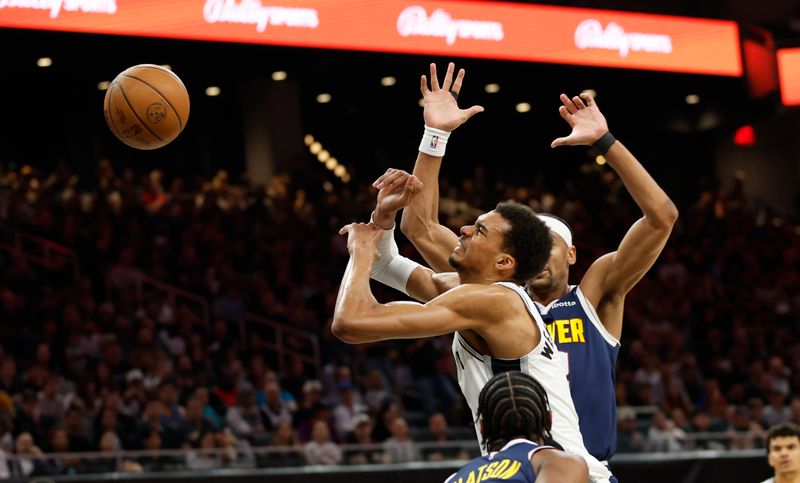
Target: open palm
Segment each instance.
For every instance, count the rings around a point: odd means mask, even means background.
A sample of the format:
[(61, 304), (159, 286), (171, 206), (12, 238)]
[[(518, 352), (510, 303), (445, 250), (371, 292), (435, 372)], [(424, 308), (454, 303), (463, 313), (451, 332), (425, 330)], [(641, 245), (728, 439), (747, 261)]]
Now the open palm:
[(465, 73), (465, 69), (460, 69), (454, 80), (453, 75), (455, 68), (454, 63), (450, 62), (448, 66), (445, 77), (440, 87), (435, 63), (430, 63), (430, 89), (425, 75), (421, 75), (421, 92), (423, 96), (424, 108), (423, 116), (426, 126), (449, 132), (454, 130), (474, 115), (483, 111), (483, 107), (475, 105), (467, 109), (460, 109), (457, 104), (456, 98), (460, 92)]
[(559, 107), (559, 113), (572, 129), (569, 136), (558, 138), (552, 142), (551, 147), (570, 145), (592, 145), (608, 131), (606, 119), (600, 111), (592, 95), (585, 93), (571, 99), (564, 94), (559, 95), (563, 105)]

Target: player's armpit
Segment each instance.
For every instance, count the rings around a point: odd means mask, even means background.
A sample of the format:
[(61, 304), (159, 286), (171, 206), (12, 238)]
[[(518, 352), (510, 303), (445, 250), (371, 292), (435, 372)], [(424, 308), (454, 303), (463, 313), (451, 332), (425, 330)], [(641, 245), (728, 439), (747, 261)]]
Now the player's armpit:
[(573, 455), (569, 455), (557, 449), (543, 449), (535, 452), (531, 458), (531, 463), (536, 474), (536, 479), (537, 483), (586, 483), (589, 479), (588, 468), (586, 463), (583, 459)]

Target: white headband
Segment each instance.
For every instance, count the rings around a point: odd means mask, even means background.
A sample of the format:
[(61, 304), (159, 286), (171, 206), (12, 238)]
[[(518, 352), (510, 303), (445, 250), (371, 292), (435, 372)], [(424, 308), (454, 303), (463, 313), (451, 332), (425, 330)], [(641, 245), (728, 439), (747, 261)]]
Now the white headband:
[(570, 230), (566, 224), (558, 219), (551, 216), (543, 215), (539, 214), (538, 217), (550, 230), (560, 236), (565, 242), (568, 247), (572, 247), (572, 235)]

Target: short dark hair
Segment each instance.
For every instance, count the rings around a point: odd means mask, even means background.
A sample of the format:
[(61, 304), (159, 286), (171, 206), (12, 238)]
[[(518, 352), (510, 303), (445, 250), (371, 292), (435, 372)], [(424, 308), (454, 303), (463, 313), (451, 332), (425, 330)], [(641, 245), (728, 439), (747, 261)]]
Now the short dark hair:
[(488, 451), (496, 451), (515, 437), (522, 437), (535, 441), (548, 438), (551, 424), (548, 399), (546, 391), (536, 379), (519, 371), (510, 371), (496, 375), (486, 383), (479, 395), (478, 415), (483, 421), (483, 437), (482, 444)]
[(549, 258), (552, 245), (552, 240), (550, 236), (548, 227), (541, 221), (530, 207), (510, 200), (499, 203), (494, 210), (502, 215), (509, 223), (511, 227), (504, 237), (503, 250), (507, 251), (516, 259), (516, 269), (513, 280), (521, 285), (541, 272)]
[(798, 437), (800, 440), (800, 426), (797, 425), (790, 422), (785, 422), (776, 425), (769, 429), (766, 439), (766, 445), (767, 455), (770, 451), (770, 444), (772, 439), (782, 437)]

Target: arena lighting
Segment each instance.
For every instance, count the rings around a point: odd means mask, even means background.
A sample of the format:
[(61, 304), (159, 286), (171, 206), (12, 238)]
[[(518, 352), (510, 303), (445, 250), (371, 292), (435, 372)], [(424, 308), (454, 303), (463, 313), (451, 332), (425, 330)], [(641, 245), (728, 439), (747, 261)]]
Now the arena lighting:
[(688, 94), (690, 95), (686, 95), (685, 100), (686, 103), (690, 105), (694, 105), (699, 103), (700, 101), (700, 96), (696, 94)]
[(323, 148), (322, 147), (321, 143), (317, 142), (313, 142), (309, 147), (309, 151), (313, 154), (315, 155), (321, 152)]
[(521, 102), (517, 104), (516, 104), (515, 108), (517, 112), (522, 113), (526, 113), (530, 111), (531, 110), (531, 106), (529, 103), (525, 102)]
[(484, 89), (486, 93), (493, 94), (499, 92), (500, 88), (500, 85), (496, 83), (488, 83), (490, 84), (486, 84)]
[(332, 98), (331, 94), (327, 93), (320, 93), (316, 98), (317, 102), (321, 104), (329, 103), (330, 102)]
[(753, 126), (749, 125), (745, 125), (736, 130), (733, 139), (734, 143), (738, 146), (752, 146), (756, 144), (756, 139), (755, 132)]
[(395, 77), (391, 76), (386, 76), (381, 79), (381, 85), (387, 87), (393, 86), (395, 85), (397, 81)]
[(207, 96), (211, 97), (215, 97), (220, 95), (221, 93), (221, 89), (217, 86), (210, 86), (206, 88), (205, 93)]
[(310, 134), (306, 134), (304, 137), (304, 142), (306, 146), (310, 146), (314, 141), (314, 137)]
[(320, 151), (317, 155), (317, 159), (321, 162), (325, 162), (328, 161), (330, 157), (331, 157), (329, 152), (328, 151), (323, 149), (324, 150)]
[(325, 163), (326, 168), (329, 170), (334, 170), (338, 165), (339, 167), (338, 161), (334, 158), (329, 158)]
[[(315, 141), (313, 135), (307, 133), (304, 137), (305, 144), (309, 147), (309, 151), (316, 156), (319, 162), (324, 163), (325, 167), (345, 183), (349, 182), (350, 176), (345, 166), (339, 163), (337, 159), (331, 155), (329, 151), (323, 148), (322, 143)], [(329, 183), (329, 181), (325, 181), (325, 183)]]
[(51, 58), (47, 57), (42, 57), (37, 60), (37, 66), (43, 68), (49, 67), (51, 66), (53, 62)]
[(109, 88), (110, 84), (110, 82), (108, 81), (102, 81), (97, 84), (97, 89), (101, 91), (105, 91)]
[(283, 71), (274, 71), (271, 76), (274, 81), (282, 81), (286, 80), (288, 76), (287, 72)]
[(606, 164), (607, 161), (603, 155), (597, 155), (595, 159), (596, 164), (601, 166)]
[(346, 173), (346, 168), (342, 165), (340, 164), (334, 168), (334, 175), (340, 178)]
[(800, 105), (800, 48), (790, 48), (786, 49), (779, 49), (777, 52), (777, 59), (781, 98), (783, 105), (788, 106), (793, 106)]

